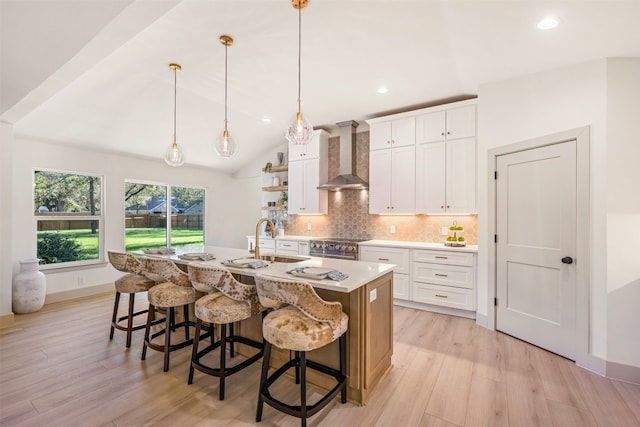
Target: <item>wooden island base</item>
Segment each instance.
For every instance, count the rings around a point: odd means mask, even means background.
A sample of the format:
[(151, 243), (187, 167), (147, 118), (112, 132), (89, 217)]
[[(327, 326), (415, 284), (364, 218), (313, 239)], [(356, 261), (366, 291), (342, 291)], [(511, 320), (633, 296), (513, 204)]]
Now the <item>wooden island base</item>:
[[(391, 367), (391, 357), (393, 353), (393, 273), (389, 272), (348, 293), (315, 288), (318, 295), (326, 301), (340, 301), (344, 311), (349, 317), (347, 336), (347, 369), (348, 401), (358, 405), (366, 405), (375, 388)], [(307, 358), (339, 369), (338, 352), (338, 342), (334, 341), (331, 345), (307, 353)], [(258, 316), (240, 323), (240, 334), (258, 341), (262, 341), (262, 327), (261, 320)], [(327, 390), (335, 385), (334, 381), (311, 370), (307, 370), (307, 382)], [(288, 350), (281, 350), (274, 346), (272, 353), (272, 367), (279, 367), (293, 356)], [(238, 345), (238, 352), (244, 355), (251, 354), (256, 350)], [(253, 277), (240, 275), (239, 279), (245, 283), (255, 283)]]

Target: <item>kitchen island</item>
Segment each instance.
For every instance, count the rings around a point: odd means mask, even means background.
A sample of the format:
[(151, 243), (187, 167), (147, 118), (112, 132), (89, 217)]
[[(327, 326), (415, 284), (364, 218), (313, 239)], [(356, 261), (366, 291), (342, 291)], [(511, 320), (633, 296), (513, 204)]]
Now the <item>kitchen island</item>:
[[(391, 358), (393, 351), (393, 264), (354, 261), (309, 257), (280, 257), (266, 253), (261, 254), (268, 266), (256, 269), (225, 266), (221, 263), (229, 260), (252, 257), (248, 250), (208, 246), (179, 248), (174, 255), (164, 255), (183, 267), (191, 263), (220, 266), (229, 269), (241, 282), (253, 284), (255, 275), (260, 274), (291, 280), (301, 280), (312, 284), (320, 297), (329, 301), (339, 301), (349, 318), (347, 337), (347, 374), (348, 400), (359, 405), (366, 404), (377, 385), (391, 367)], [(337, 281), (326, 279), (321, 280), (295, 277), (287, 272), (298, 267), (315, 267), (336, 270), (349, 276), (343, 280)], [(310, 359), (338, 368), (337, 340), (330, 345), (308, 353)], [(262, 340), (261, 318), (257, 316), (240, 323), (239, 330), (241, 334), (258, 341)], [(324, 388), (332, 387), (333, 381), (310, 370), (307, 378), (309, 382)], [(272, 359), (273, 366), (279, 366), (290, 357), (289, 351), (274, 348)], [(205, 253), (214, 255), (216, 259), (205, 261), (183, 259), (186, 253)], [(239, 351), (242, 355), (245, 349), (239, 344)], [(254, 350), (246, 349), (248, 354)], [(147, 256), (161, 256), (151, 254)]]

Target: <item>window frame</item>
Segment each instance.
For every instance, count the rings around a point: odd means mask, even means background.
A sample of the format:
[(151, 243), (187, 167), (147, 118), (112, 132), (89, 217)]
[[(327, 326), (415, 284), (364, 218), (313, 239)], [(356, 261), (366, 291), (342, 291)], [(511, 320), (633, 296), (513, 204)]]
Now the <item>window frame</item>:
[[(34, 168), (31, 175), (33, 188), (31, 200), (32, 205), (33, 225), (35, 232), (35, 248), (37, 254), (38, 240), (38, 226), (40, 222), (53, 221), (96, 221), (98, 233), (98, 258), (86, 260), (69, 261), (57, 263), (39, 265), (39, 270), (43, 271), (60, 270), (68, 270), (79, 269), (94, 266), (106, 264), (105, 236), (106, 232), (103, 226), (106, 224), (105, 217), (105, 202), (106, 181), (105, 176), (101, 174), (46, 168)], [(72, 175), (95, 177), (100, 179), (99, 214), (93, 215), (50, 215), (37, 213), (38, 208), (35, 204), (35, 176), (36, 172), (47, 172)]]
[[(125, 178), (123, 184), (125, 188), (128, 183), (133, 184), (137, 184), (166, 187), (166, 200), (172, 201), (172, 187), (178, 187), (202, 190), (203, 192), (203, 224), (202, 231), (203, 245), (206, 245), (206, 201), (208, 192), (206, 187), (201, 187), (175, 184), (164, 182), (150, 181), (131, 178)], [(165, 231), (166, 247), (168, 248), (172, 248), (171, 234), (172, 228), (170, 217), (171, 203), (169, 202), (166, 206), (166, 213), (169, 217), (166, 223)], [(123, 210), (123, 231), (124, 247), (127, 248), (126, 235), (126, 215)]]

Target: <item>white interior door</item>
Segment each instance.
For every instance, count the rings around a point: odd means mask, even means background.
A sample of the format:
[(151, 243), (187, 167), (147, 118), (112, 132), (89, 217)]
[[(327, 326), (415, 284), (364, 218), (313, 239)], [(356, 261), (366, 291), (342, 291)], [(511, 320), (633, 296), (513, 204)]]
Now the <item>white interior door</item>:
[(496, 261), (497, 300), (496, 329), (566, 357), (575, 360), (576, 352), (576, 269), (575, 265), (576, 243), (576, 140), (497, 156), (496, 206), (496, 228), (497, 232)]

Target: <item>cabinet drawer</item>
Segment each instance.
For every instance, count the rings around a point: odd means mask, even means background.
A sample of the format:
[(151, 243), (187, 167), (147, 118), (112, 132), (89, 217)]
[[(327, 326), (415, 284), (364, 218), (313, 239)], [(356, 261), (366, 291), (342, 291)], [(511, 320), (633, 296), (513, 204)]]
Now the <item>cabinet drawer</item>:
[(309, 242), (305, 241), (301, 241), (299, 242), (298, 243), (298, 254), (301, 255), (309, 255)]
[(286, 251), (294, 251), (297, 255), (298, 251), (298, 243), (297, 241), (289, 240), (277, 240), (277, 252)]
[(393, 248), (388, 248), (365, 246), (359, 246), (359, 260), (364, 261), (385, 263), (396, 264), (396, 268), (394, 269), (394, 273), (398, 273), (409, 274), (410, 270), (409, 263), (409, 249)]
[(469, 289), (455, 288), (422, 283), (413, 283), (413, 300), (417, 302), (444, 306), (466, 310), (475, 310), (474, 292)]
[(413, 261), (452, 265), (473, 266), (474, 253), (433, 250), (419, 250), (417, 249), (413, 251)]
[(413, 262), (413, 281), (426, 283), (460, 287), (469, 289), (473, 289), (474, 277), (473, 268), (469, 267), (453, 266), (428, 263)]

